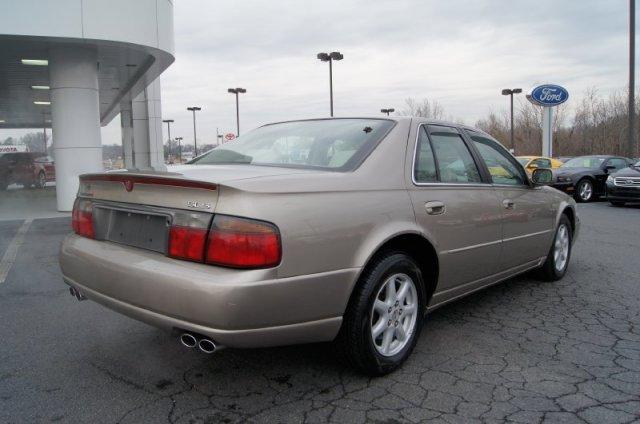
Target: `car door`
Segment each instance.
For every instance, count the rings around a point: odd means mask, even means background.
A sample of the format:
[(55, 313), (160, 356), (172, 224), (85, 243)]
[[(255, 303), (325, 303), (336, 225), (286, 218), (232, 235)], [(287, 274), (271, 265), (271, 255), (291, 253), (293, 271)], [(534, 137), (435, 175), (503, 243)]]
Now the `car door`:
[(408, 185), (417, 223), (435, 243), (439, 259), (439, 281), (433, 304), (456, 296), (469, 289), (468, 285), (490, 276), (496, 272), (499, 259), (501, 238), (501, 215), (500, 204), (492, 186), (484, 180), (468, 143), (457, 128), (439, 125), (421, 124), (413, 128), (413, 159), (407, 167), (411, 173)]
[(497, 142), (486, 135), (478, 132), (468, 131), (467, 133), (478, 153), (484, 160), (492, 180), (493, 186), (502, 206), (502, 250), (500, 264), (501, 271), (515, 270), (520, 267), (526, 268), (547, 255), (553, 235), (555, 214), (552, 206), (549, 202), (549, 196), (542, 187), (535, 187), (530, 184), (522, 166)]

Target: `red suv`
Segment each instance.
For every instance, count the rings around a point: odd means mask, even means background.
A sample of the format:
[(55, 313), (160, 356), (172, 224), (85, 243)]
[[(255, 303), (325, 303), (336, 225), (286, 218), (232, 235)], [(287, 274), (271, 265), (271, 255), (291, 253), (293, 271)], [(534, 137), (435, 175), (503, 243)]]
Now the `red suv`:
[(46, 182), (55, 181), (55, 166), (52, 158), (36, 152), (12, 152), (10, 153), (0, 153), (0, 190), (5, 190), (9, 184), (20, 184), (27, 188), (34, 186), (38, 188), (44, 188)]

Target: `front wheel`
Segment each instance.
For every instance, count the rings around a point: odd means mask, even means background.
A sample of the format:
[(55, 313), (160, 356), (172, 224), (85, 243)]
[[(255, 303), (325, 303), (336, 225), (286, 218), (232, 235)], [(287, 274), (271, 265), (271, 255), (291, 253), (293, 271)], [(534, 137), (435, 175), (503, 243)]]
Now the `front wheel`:
[(593, 199), (594, 195), (594, 187), (592, 182), (588, 179), (584, 179), (579, 181), (576, 187), (575, 196), (575, 200), (578, 202), (589, 202)]
[(369, 375), (384, 375), (398, 368), (410, 355), (416, 343), (422, 328), (425, 304), (425, 292), (422, 274), (416, 262), (409, 256), (400, 252), (390, 252), (378, 257), (364, 272), (357, 284), (345, 314), (342, 327), (336, 343), (340, 352), (349, 364)]
[(556, 281), (561, 279), (565, 274), (567, 270), (571, 254), (572, 242), (572, 227), (570, 222), (566, 215), (562, 215), (559, 223), (556, 232), (552, 245), (545, 262), (540, 270), (541, 278), (547, 281)]

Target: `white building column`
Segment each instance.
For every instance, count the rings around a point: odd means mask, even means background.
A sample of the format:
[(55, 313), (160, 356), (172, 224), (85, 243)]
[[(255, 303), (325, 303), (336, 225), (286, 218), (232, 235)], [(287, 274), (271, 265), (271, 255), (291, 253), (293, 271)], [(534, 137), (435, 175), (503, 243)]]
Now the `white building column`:
[(133, 99), (132, 105), (133, 127), (133, 168), (142, 170), (150, 168), (149, 139), (149, 121), (147, 95), (146, 87), (140, 94)]
[(57, 210), (71, 212), (79, 184), (78, 178), (80, 174), (103, 171), (100, 125), (99, 102), (97, 70), (97, 55), (93, 49), (79, 47), (52, 48), (49, 57), (50, 91), (54, 152), (56, 164), (56, 182)]
[(164, 148), (163, 129), (161, 105), (161, 89), (160, 78), (156, 78), (147, 88), (147, 98), (148, 104), (147, 108), (149, 115), (149, 138), (150, 166), (155, 170), (162, 171), (167, 169), (164, 163)]
[(121, 132), (122, 137), (123, 155), (124, 167), (127, 169), (131, 169), (134, 167), (133, 162), (133, 127), (132, 104), (132, 100), (123, 100), (120, 104)]
[(133, 138), (134, 162), (133, 164), (136, 169), (143, 169), (166, 170), (164, 163), (164, 151), (162, 129), (160, 80), (156, 79), (139, 94), (132, 102), (133, 108)]

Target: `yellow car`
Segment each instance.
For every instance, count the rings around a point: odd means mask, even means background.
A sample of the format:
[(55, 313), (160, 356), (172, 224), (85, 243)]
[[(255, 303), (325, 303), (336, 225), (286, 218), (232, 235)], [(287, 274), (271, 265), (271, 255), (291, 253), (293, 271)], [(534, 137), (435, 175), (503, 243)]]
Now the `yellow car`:
[(541, 168), (556, 169), (560, 167), (563, 163), (557, 159), (539, 156), (518, 156), (517, 159), (523, 166), (527, 172), (527, 173), (531, 174), (533, 170), (537, 168)]

